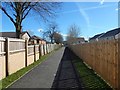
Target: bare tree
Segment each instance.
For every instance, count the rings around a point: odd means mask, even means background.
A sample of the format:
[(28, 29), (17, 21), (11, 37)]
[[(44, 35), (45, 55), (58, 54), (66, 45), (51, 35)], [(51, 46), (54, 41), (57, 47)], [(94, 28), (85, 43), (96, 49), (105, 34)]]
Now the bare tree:
[(58, 25), (54, 22), (53, 22), (49, 24), (46, 31), (43, 33), (44, 38), (46, 38), (50, 39), (50, 42), (53, 43), (54, 41), (54, 34), (58, 32)]
[(55, 31), (53, 38), (54, 36), (54, 42), (58, 44), (61, 43), (63, 43), (63, 38), (61, 34), (60, 33), (56, 33)]
[(67, 39), (67, 43), (70, 44), (74, 42), (76, 38), (80, 36), (80, 28), (76, 25), (74, 24), (70, 26), (68, 30), (68, 35), (66, 39)]
[[(23, 21), (26, 17), (31, 12), (36, 15), (36, 14), (40, 15), (40, 18), (41, 16), (43, 20), (48, 20), (48, 17), (54, 16), (55, 15), (55, 11), (60, 5), (60, 3), (56, 2), (2, 2), (2, 5), (0, 5), (0, 8), (7, 16), (12, 22), (14, 25), (16, 29), (16, 35), (19, 39), (20, 37), (20, 35), (22, 31), (22, 23)], [(28, 0), (23, 0), (26, 1)]]

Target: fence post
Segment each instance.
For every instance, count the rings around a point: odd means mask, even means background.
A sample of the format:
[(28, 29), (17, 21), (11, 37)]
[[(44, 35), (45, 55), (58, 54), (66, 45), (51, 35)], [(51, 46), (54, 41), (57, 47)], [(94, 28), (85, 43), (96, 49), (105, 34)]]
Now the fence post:
[(39, 45), (39, 60), (41, 57), (41, 45)]
[(45, 44), (43, 44), (43, 53), (45, 56)]
[(48, 54), (50, 52), (49, 49), (49, 43), (48, 46)]
[(51, 44), (49, 44), (49, 52), (51, 52)]
[(35, 40), (34, 43), (34, 63), (36, 60), (36, 51)]
[(48, 44), (46, 44), (46, 54), (48, 54)]
[(25, 40), (25, 67), (27, 67), (28, 54), (28, 40)]
[(10, 57), (9, 52), (9, 38), (6, 38), (6, 46), (5, 44), (6, 52), (6, 65), (5, 63), (6, 69), (6, 78), (9, 74), (9, 70), (8, 65), (9, 55)]
[(45, 48), (45, 55), (46, 55), (46, 43), (44, 47), (45, 47), (44, 50)]

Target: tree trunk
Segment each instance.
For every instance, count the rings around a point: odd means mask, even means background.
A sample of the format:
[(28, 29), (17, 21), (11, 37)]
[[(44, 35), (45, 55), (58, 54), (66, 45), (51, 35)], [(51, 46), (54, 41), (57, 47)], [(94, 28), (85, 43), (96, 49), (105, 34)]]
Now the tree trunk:
[(16, 36), (17, 38), (21, 38), (21, 36), (20, 36), (22, 32), (22, 26), (17, 24), (15, 25), (16, 29)]
[(16, 29), (16, 36), (17, 38), (21, 38), (21, 36), (20, 36), (22, 32), (22, 25), (21, 27), (22, 19), (22, 7), (20, 3), (17, 3), (16, 8), (17, 11), (15, 12), (17, 13), (16, 16), (16, 21), (15, 25)]

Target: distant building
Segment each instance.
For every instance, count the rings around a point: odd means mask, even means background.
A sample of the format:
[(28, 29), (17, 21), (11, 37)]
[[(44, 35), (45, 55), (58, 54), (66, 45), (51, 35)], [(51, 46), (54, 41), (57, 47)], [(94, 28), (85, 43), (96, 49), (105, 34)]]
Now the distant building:
[(111, 30), (107, 32), (98, 39), (100, 40), (111, 40), (120, 38), (120, 28), (116, 28), (118, 29)]
[(98, 34), (90, 38), (89, 41), (90, 42), (98, 41), (98, 40), (101, 36), (105, 34), (106, 33), (100, 33), (102, 34)]
[(72, 38), (66, 42), (69, 44), (76, 44), (85, 43), (85, 39), (83, 37), (79, 37), (77, 38)]
[(67, 46), (67, 41), (63, 41), (64, 46)]
[(38, 36), (35, 35), (31, 37), (29, 41), (29, 44), (46, 44), (47, 42)]
[(75, 42), (76, 44), (85, 43), (85, 39), (82, 37), (78, 37), (80, 38), (76, 38)]
[(120, 28), (116, 28), (116, 29), (108, 31), (108, 32), (100, 34), (98, 34), (93, 37), (89, 39), (89, 42), (91, 42), (103, 40), (111, 40), (120, 38)]
[[(6, 37), (13, 38), (17, 38), (16, 33), (17, 32), (0, 32), (0, 37)], [(23, 32), (22, 32), (20, 36), (21, 38), (25, 40), (29, 40), (31, 36), (30, 35), (27, 31)]]

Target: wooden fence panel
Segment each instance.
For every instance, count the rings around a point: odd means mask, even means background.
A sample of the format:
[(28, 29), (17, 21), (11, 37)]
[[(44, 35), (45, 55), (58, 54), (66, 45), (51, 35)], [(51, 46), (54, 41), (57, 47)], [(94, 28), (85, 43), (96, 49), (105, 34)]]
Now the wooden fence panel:
[(120, 54), (119, 56), (120, 50), (120, 40), (108, 40), (104, 41), (94, 42), (87, 43), (76, 45), (74, 45), (70, 46), (73, 51), (82, 59), (94, 70), (107, 82), (114, 88), (116, 88), (120, 87), (120, 73), (119, 75), (120, 69)]

